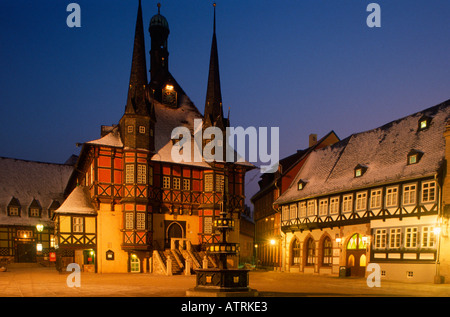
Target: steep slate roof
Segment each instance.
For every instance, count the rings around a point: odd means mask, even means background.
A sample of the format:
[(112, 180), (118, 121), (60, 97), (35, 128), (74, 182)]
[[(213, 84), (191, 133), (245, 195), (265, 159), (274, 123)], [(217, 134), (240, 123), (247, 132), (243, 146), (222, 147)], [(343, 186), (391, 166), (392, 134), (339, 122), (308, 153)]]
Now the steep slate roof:
[[(49, 221), (47, 211), (53, 200), (57, 200), (61, 204), (64, 199), (63, 194), (65, 187), (74, 167), (70, 165), (63, 164), (45, 163), (15, 159), (0, 157), (0, 224), (9, 224), (36, 225), (40, 220), (44, 221)], [(20, 217), (11, 217), (7, 215), (7, 207), (14, 196), (19, 202), (22, 209)], [(34, 199), (38, 201), (43, 211), (41, 218), (28, 217), (28, 208)]]
[[(443, 135), (448, 120), (450, 116), (450, 100), (438, 105), (384, 125), (375, 129), (355, 134), (333, 145), (312, 152), (287, 191), (276, 200), (274, 204), (281, 204), (321, 195), (345, 191), (388, 183), (430, 175), (435, 175), (441, 167), (444, 160), (445, 141)], [(424, 153), (420, 160), (417, 164), (407, 165), (407, 154), (412, 150), (417, 150)], [(430, 127), (418, 132), (419, 121), (424, 115), (431, 118)], [(368, 168), (361, 177), (354, 178), (354, 170), (358, 163)], [(297, 190), (297, 184), (301, 180), (307, 183), (303, 190)]]

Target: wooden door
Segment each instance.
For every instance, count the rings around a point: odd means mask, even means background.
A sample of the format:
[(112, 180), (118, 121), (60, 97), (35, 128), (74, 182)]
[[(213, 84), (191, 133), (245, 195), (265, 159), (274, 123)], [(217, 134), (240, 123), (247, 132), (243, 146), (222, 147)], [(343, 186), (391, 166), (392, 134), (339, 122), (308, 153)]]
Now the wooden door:
[(366, 250), (367, 245), (365, 241), (363, 240), (361, 235), (356, 233), (349, 240), (347, 244), (346, 251), (346, 267), (350, 269), (350, 275), (355, 276), (364, 277), (367, 263)]

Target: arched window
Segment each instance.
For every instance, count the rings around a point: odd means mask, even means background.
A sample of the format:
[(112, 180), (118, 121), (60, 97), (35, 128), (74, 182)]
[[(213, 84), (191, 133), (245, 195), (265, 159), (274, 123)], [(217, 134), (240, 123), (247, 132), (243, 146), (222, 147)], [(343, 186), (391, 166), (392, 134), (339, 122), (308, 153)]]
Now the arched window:
[(306, 246), (306, 266), (310, 266), (314, 265), (315, 244), (314, 240), (311, 238), (310, 237), (307, 241)]
[(331, 266), (332, 264), (332, 242), (330, 238), (328, 237), (327, 237), (323, 240), (322, 251), (323, 249), (322, 265), (325, 266)]
[(298, 266), (300, 263), (300, 242), (296, 237), (292, 243), (292, 250), (291, 265), (296, 266)]

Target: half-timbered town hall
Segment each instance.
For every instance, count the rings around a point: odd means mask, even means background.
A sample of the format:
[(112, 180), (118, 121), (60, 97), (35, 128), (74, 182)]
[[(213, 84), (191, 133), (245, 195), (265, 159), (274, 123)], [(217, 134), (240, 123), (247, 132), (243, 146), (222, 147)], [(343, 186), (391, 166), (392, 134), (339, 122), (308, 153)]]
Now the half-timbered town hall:
[[(244, 211), (244, 179), (247, 169), (252, 167), (249, 163), (231, 164), (193, 160), (189, 162), (175, 162), (171, 155), (174, 142), (171, 138), (172, 129), (185, 126), (194, 136), (194, 120), (199, 120), (205, 127), (218, 127), (223, 130), (230, 124), (223, 114), (215, 23), (215, 10), (209, 73), (204, 115), (197, 109), (169, 71), (168, 39), (170, 31), (168, 22), (161, 12), (158, 4), (158, 13), (150, 19), (149, 30), (151, 39), (150, 60), (150, 80), (147, 79), (145, 37), (141, 5), (139, 1), (128, 91), (123, 115), (117, 125), (101, 127), (100, 138), (84, 143), (73, 173), (66, 189), (67, 198), (55, 213), (57, 232), (58, 257), (62, 267), (72, 262), (80, 264), (85, 271), (108, 272), (149, 272), (156, 271), (175, 274), (184, 270), (188, 259), (192, 268), (204, 266), (203, 261), (207, 260), (209, 266), (215, 266), (214, 260), (203, 253), (205, 246), (220, 239), (213, 228), (213, 222), (223, 208), (234, 216), (236, 226), (229, 241), (238, 242), (240, 213)], [(236, 258), (232, 264), (237, 265)]]

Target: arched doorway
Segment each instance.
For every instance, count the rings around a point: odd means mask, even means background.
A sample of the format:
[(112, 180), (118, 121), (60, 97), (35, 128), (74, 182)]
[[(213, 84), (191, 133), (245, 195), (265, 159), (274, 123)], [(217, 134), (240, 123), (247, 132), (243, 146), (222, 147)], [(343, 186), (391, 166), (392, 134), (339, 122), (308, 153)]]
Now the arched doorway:
[[(184, 238), (185, 230), (184, 231), (185, 226), (185, 222), (181, 223), (177, 221), (173, 221), (169, 223), (166, 223), (166, 231), (165, 248), (170, 248), (172, 238)], [(174, 247), (178, 248), (178, 245)]]
[(347, 242), (346, 251), (346, 267), (350, 269), (350, 276), (359, 276), (364, 277), (366, 268), (366, 251), (367, 243), (363, 239), (361, 235), (357, 233), (353, 234)]
[(140, 268), (140, 260), (136, 254), (132, 254), (130, 258), (130, 272), (133, 273), (140, 273), (141, 269)]

